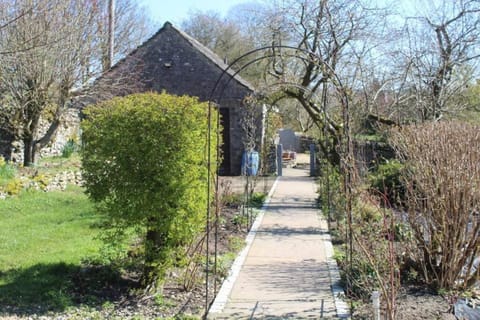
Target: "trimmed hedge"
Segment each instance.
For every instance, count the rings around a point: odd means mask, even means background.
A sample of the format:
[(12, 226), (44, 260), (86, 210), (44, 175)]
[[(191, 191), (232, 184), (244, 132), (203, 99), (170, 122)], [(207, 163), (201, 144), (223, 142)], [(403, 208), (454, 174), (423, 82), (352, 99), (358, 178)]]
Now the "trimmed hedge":
[[(111, 243), (128, 228), (134, 227), (142, 231), (145, 265), (143, 280), (144, 286), (155, 287), (161, 284), (166, 270), (175, 261), (181, 259), (181, 247), (190, 241), (204, 229), (207, 206), (207, 167), (208, 103), (201, 103), (195, 98), (185, 96), (179, 97), (166, 94), (145, 93), (132, 95), (104, 102), (86, 109), (86, 119), (82, 124), (83, 133), (82, 160), (86, 192), (108, 219)], [(212, 160), (216, 158), (216, 123), (212, 123), (210, 132), (212, 140), (211, 149)], [(212, 115), (212, 122), (218, 117)]]

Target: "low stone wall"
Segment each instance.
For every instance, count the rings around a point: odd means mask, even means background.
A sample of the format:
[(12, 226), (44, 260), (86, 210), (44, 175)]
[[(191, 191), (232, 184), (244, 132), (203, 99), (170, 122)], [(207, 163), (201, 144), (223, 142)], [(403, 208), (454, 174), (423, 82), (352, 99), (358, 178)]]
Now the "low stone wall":
[(79, 185), (80, 187), (83, 183), (83, 179), (80, 171), (67, 171), (56, 174), (52, 179), (51, 178), (43, 188), (38, 182), (32, 181), (30, 187), (39, 190), (45, 191), (45, 192), (57, 190), (61, 190), (61, 191), (65, 190), (68, 184)]
[[(19, 178), (24, 190), (34, 190), (47, 192), (54, 191), (62, 191), (66, 189), (67, 185), (74, 185), (83, 186), (83, 179), (80, 171), (68, 170), (70, 171), (66, 171), (58, 173), (52, 177), (40, 176), (29, 177), (23, 176)], [(0, 190), (0, 200), (5, 199), (10, 196), (5, 192)]]

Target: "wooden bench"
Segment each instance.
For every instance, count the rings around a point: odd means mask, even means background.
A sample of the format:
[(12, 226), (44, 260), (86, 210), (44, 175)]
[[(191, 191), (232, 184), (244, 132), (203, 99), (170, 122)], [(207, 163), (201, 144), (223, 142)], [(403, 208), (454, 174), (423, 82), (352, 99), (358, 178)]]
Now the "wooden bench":
[(297, 164), (296, 159), (297, 157), (296, 152), (290, 151), (284, 151), (282, 154), (282, 167), (295, 167)]

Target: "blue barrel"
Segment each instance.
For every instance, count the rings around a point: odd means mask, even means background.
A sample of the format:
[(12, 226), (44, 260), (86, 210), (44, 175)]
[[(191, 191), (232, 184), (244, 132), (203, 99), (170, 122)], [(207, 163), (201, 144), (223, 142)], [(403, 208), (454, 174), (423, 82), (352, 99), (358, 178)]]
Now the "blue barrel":
[(258, 174), (259, 160), (259, 153), (256, 151), (244, 151), (241, 164), (242, 168), (241, 173), (242, 171), (242, 175), (255, 176)]

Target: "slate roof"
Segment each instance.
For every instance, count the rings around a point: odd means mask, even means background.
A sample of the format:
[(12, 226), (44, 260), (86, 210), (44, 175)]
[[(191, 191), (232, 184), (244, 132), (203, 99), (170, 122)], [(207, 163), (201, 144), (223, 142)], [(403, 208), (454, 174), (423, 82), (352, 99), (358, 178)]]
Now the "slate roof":
[[(172, 94), (197, 96), (203, 101), (207, 101), (211, 95), (212, 89), (224, 70), (228, 67), (215, 53), (187, 34), (173, 26), (170, 22), (166, 22), (159, 31), (106, 72), (94, 82), (88, 95), (81, 100), (81, 105), (86, 105), (110, 98), (114, 96), (121, 96), (133, 93), (151, 91), (165, 91)], [(241, 100), (248, 94), (254, 91), (254, 87), (240, 76), (236, 75), (228, 84), (221, 98), (223, 100)], [(222, 79), (213, 96), (213, 100), (219, 99), (221, 89), (234, 74), (235, 70), (229, 69)]]

